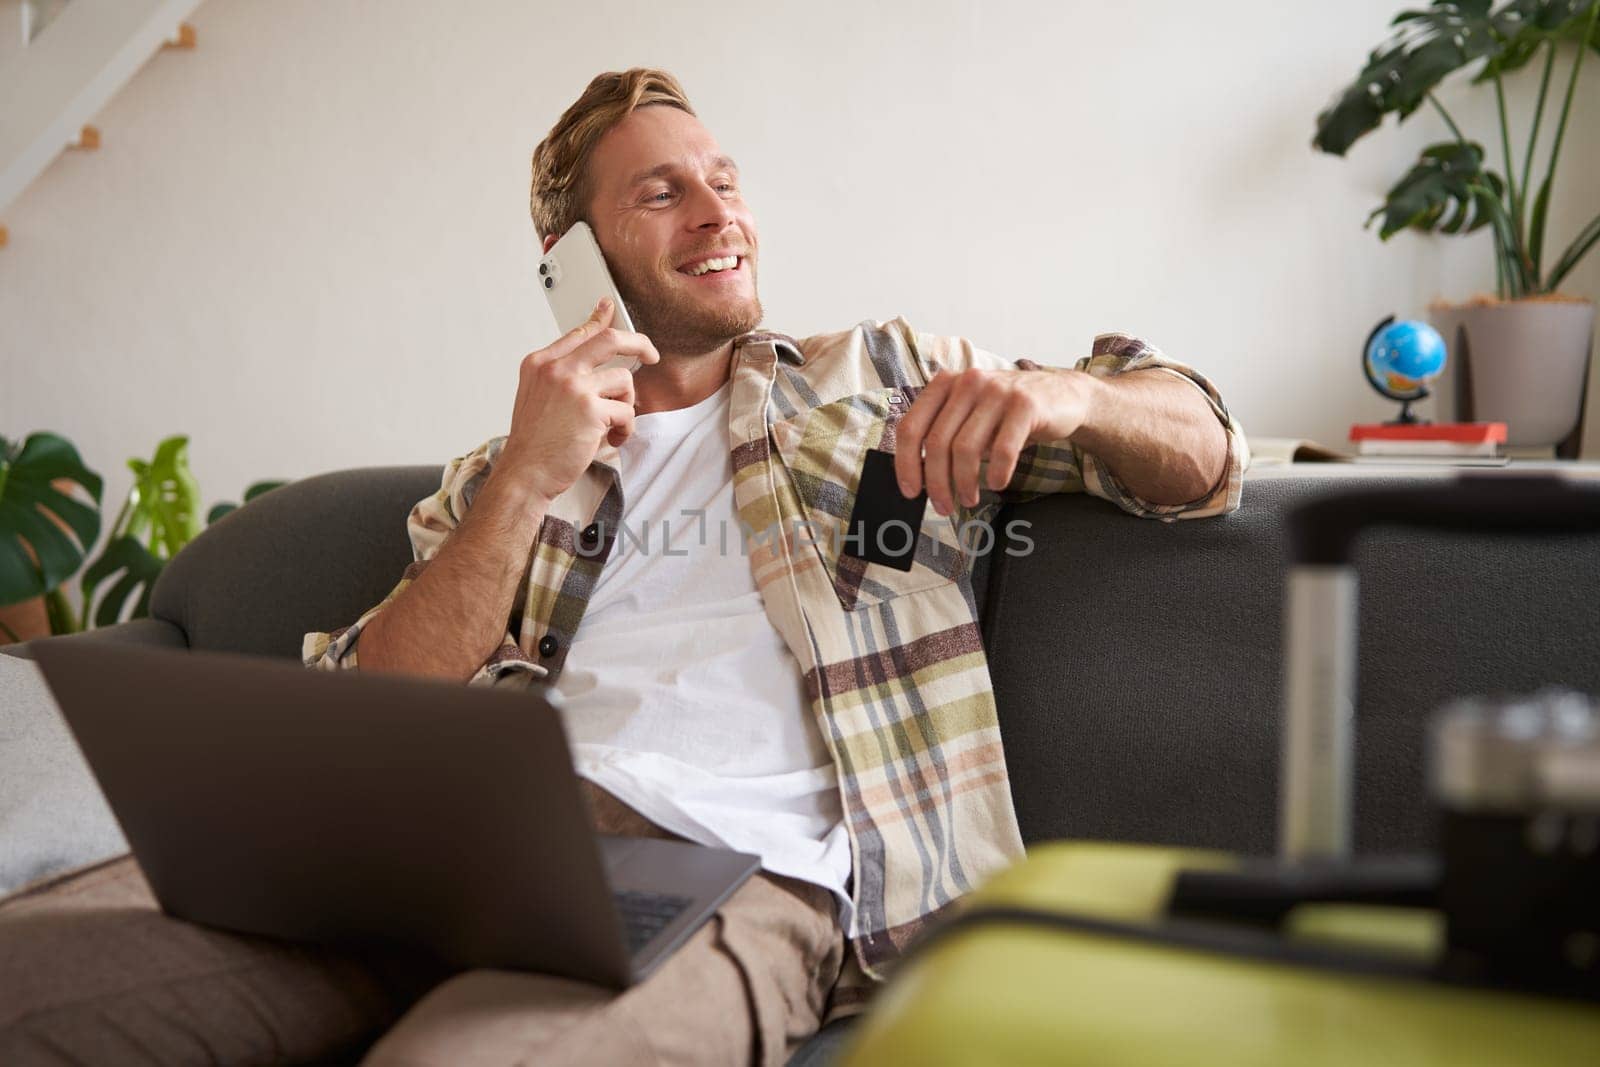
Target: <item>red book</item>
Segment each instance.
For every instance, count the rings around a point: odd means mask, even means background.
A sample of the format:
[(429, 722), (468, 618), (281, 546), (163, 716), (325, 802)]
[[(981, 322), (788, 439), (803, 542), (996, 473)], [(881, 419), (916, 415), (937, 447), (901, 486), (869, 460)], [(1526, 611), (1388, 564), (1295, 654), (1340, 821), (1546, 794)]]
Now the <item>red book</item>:
[(1379, 440), (1384, 441), (1451, 442), (1461, 444), (1504, 444), (1507, 438), (1507, 425), (1500, 422), (1476, 422), (1469, 423), (1358, 424), (1351, 426), (1349, 438), (1353, 441)]

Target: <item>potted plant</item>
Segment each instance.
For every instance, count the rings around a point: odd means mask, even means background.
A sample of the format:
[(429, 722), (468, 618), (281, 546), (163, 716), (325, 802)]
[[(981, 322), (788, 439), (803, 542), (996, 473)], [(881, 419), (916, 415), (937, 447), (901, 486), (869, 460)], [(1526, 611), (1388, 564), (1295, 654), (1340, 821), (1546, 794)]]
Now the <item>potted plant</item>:
[[(1402, 121), (1426, 104), (1443, 118), (1453, 139), (1424, 148), (1417, 163), (1392, 187), (1367, 222), (1382, 219), (1379, 235), (1385, 241), (1402, 230), (1459, 234), (1491, 228), (1498, 293), (1461, 304), (1436, 303), (1429, 311), (1452, 349), (1442, 393), (1455, 398), (1456, 418), (1506, 422), (1509, 445), (1555, 447), (1559, 456), (1576, 457), (1595, 315), (1594, 301), (1560, 294), (1557, 289), (1600, 239), (1600, 216), (1596, 216), (1556, 255), (1546, 244), (1547, 211), (1587, 52), (1600, 50), (1600, 0), (1435, 0), (1427, 9), (1404, 11), (1393, 20), (1394, 36), (1372, 53), (1358, 77), (1318, 117), (1314, 147), (1339, 156), (1392, 112)], [(1444, 78), (1475, 65), (1472, 82), (1494, 88), (1498, 119), (1497, 160), (1467, 136), (1433, 92)], [(1505, 76), (1535, 63), (1542, 73), (1519, 170), (1506, 105)], [(1542, 175), (1534, 170), (1541, 129), (1550, 130)], [(1557, 61), (1570, 50), (1570, 64)]]
[[(166, 563), (201, 532), (200, 490), (187, 461), (188, 437), (179, 435), (162, 440), (150, 461), (132, 457), (127, 464), (136, 477), (99, 556), (86, 567), (81, 578), (82, 610), (76, 629), (113, 625), (123, 618), (147, 617), (152, 590)], [(244, 503), (285, 483), (278, 481), (253, 483), (244, 493)], [(225, 501), (214, 506), (205, 516), (205, 525), (212, 524), (238, 507)], [(134, 602), (131, 614), (126, 610), (130, 599)]]
[[(101, 528), (101, 477), (85, 468), (71, 443), (54, 434), (36, 433), (18, 446), (0, 436), (0, 643), (86, 630), (148, 615), (150, 593), (165, 564), (200, 532), (200, 491), (187, 463), (187, 437), (177, 435), (161, 441), (151, 460), (129, 459), (135, 480), (99, 555), (83, 567)], [(74, 614), (65, 594), (65, 582), (81, 568), (82, 614)], [(238, 506), (224, 501), (214, 506), (204, 519), (208, 525), (219, 520)], [(244, 502), (285, 483), (270, 480), (249, 486)]]

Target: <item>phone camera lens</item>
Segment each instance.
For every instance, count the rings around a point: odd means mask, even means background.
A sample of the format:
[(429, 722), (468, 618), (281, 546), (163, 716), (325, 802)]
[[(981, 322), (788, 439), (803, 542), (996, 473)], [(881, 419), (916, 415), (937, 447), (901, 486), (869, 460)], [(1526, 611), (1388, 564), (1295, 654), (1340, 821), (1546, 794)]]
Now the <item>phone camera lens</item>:
[(549, 271), (548, 264), (541, 263), (538, 269), (540, 275), (547, 275)]
[(554, 280), (550, 277), (546, 277), (544, 281), (544, 285), (547, 289), (552, 288), (554, 284)]

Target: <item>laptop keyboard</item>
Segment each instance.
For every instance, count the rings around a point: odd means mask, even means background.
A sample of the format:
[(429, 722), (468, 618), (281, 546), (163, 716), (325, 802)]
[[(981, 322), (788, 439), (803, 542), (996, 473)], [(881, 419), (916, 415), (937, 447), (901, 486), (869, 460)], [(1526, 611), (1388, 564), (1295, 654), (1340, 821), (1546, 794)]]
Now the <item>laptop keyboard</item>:
[(613, 896), (623, 922), (624, 934), (630, 954), (636, 953), (669, 924), (693, 902), (690, 897), (636, 890), (614, 891)]

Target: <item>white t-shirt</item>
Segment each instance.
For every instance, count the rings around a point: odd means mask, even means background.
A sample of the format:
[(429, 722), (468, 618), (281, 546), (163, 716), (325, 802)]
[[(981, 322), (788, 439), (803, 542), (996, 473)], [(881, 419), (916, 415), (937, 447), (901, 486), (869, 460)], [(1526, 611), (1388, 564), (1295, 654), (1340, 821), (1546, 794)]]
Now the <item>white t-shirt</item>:
[(757, 854), (765, 870), (824, 886), (836, 894), (848, 929), (850, 849), (842, 818), (836, 770), (818, 731), (795, 658), (767, 617), (741, 544), (733, 496), (733, 476), (727, 440), (730, 388), (726, 386), (692, 407), (637, 416), (633, 434), (618, 452), (624, 507), (622, 522), (556, 684), (577, 770), (663, 828), (696, 842)]

